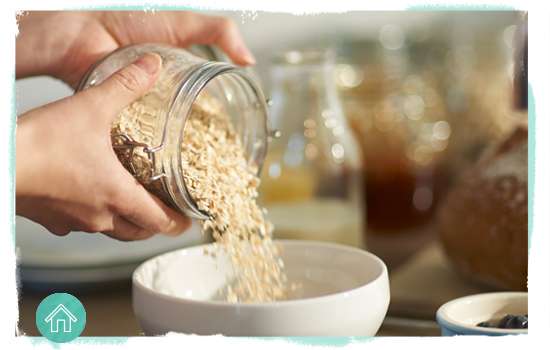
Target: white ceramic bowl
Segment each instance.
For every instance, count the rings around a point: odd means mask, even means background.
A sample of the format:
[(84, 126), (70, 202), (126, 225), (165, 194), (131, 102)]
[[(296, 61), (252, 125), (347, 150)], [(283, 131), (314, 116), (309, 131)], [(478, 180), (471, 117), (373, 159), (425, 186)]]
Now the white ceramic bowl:
[(217, 298), (217, 290), (226, 285), (226, 275), (232, 275), (232, 268), (220, 258), (216, 260), (204, 254), (204, 249), (212, 246), (205, 245), (182, 249), (161, 255), (146, 262), (137, 268), (133, 275), (133, 309), (145, 335), (161, 335), (170, 332), (205, 335), (220, 334), (228, 336), (374, 336), (381, 324), (388, 308), (390, 296), (387, 269), (381, 259), (363, 250), (342, 245), (309, 241), (281, 240), (276, 242), (284, 246), (281, 255), (289, 281), (303, 284), (293, 300), (267, 303), (228, 303)]
[(507, 314), (516, 315), (523, 315), (528, 314), (528, 294), (525, 292), (494, 292), (467, 296), (450, 301), (441, 306), (436, 313), (436, 318), (442, 327), (441, 328), (442, 336), (467, 335), (485, 335), (494, 336), (516, 334), (527, 334), (528, 329), (512, 329), (488, 328), (476, 326), (476, 324), (486, 321), (491, 322), (497, 327), (499, 320)]

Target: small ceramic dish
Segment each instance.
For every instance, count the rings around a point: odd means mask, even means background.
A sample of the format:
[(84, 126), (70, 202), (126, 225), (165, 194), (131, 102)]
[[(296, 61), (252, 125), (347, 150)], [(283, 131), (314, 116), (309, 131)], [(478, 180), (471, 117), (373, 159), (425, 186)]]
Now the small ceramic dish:
[(161, 335), (170, 332), (205, 335), (220, 334), (228, 336), (374, 336), (382, 323), (388, 308), (390, 296), (387, 268), (379, 258), (363, 250), (342, 245), (311, 241), (282, 240), (274, 242), (282, 245), (281, 257), (284, 262), (288, 280), (302, 285), (294, 295), (295, 299), (265, 303), (228, 303), (216, 295), (227, 284), (226, 276), (232, 275), (232, 268), (221, 256), (215, 259), (203, 253), (212, 245), (203, 245), (170, 252), (151, 259), (137, 268), (133, 275), (133, 306), (136, 317), (146, 335)]
[[(528, 315), (528, 294), (525, 292), (495, 292), (466, 296), (447, 302), (439, 308), (436, 314), (436, 318), (441, 326), (441, 332), (442, 336), (466, 335), (475, 335), (498, 336), (516, 334), (527, 334), (528, 329), (520, 329), (498, 328), (499, 320), (508, 314), (513, 315)], [(476, 326), (479, 322), (490, 322), (495, 325), (495, 328), (491, 328)]]

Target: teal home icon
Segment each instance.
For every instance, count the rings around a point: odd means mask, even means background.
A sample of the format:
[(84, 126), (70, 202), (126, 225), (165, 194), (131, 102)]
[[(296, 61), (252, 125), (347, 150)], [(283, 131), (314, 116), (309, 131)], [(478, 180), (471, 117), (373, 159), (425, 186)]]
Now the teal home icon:
[[(66, 332), (71, 332), (71, 326), (72, 322), (76, 322), (77, 318), (62, 304), (59, 304), (55, 310), (53, 310), (45, 320), (46, 322), (51, 324), (51, 332), (57, 332), (61, 331)], [(61, 326), (60, 328), (60, 324), (64, 324)]]
[(53, 342), (60, 343), (65, 343), (76, 339), (82, 332), (86, 323), (86, 313), (83, 305), (77, 298), (70, 294), (64, 293), (55, 293), (45, 298), (40, 304), (37, 309), (36, 316), (36, 323), (39, 331), (45, 338)]

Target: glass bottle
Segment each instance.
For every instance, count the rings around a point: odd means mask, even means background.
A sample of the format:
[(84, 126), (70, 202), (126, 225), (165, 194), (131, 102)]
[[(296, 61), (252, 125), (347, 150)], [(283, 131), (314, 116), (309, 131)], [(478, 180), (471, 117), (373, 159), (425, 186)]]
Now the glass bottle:
[(362, 243), (364, 197), (362, 185), (362, 170), (360, 150), (346, 120), (340, 101), (334, 77), (334, 52), (329, 50), (308, 49), (300, 51), (286, 51), (275, 56), (271, 69), (272, 85), (270, 115), (270, 125), (273, 130), (278, 130), (281, 135), (270, 143), (261, 179), (260, 194), (261, 203), (267, 210), (267, 218), (275, 225), (274, 237), (281, 239), (307, 239), (340, 243), (360, 247)]
[[(366, 194), (367, 223), (365, 233), (365, 239), (370, 251), (381, 257), (391, 270), (435, 237), (434, 214), (448, 180), (448, 146), (452, 128), (447, 121), (444, 100), (439, 92), (440, 81), (422, 65), (418, 65), (416, 57), (423, 56), (423, 47), (399, 45), (384, 42), (381, 35), (380, 41), (373, 41), (349, 43), (347, 47), (347, 64), (342, 64), (338, 70), (337, 81), (341, 90), (348, 121), (360, 140), (365, 168), (364, 182)], [(397, 26), (391, 25), (390, 30), (398, 30), (402, 35), (391, 35), (391, 39), (405, 36)], [(361, 79), (344, 79), (349, 72)]]
[[(230, 116), (235, 129), (241, 138), (248, 164), (254, 165), (260, 172), (267, 148), (268, 133), (267, 128), (267, 106), (263, 93), (255, 76), (250, 69), (239, 68), (229, 63), (227, 57), (213, 47), (195, 46), (191, 51), (165, 45), (151, 44), (140, 44), (120, 48), (95, 63), (84, 76), (76, 90), (77, 92), (99, 84), (113, 73), (147, 53), (156, 52), (161, 56), (163, 67), (161, 74), (156, 83), (162, 80), (167, 87), (155, 96), (158, 100), (154, 105), (159, 107), (149, 114), (156, 114), (154, 123), (146, 123), (144, 117), (147, 111), (139, 115), (138, 125), (142, 129), (146, 128), (150, 137), (144, 142), (138, 143), (126, 134), (111, 135), (114, 147), (122, 163), (145, 187), (168, 205), (190, 217), (201, 220), (209, 219), (209, 215), (198, 207), (188, 191), (182, 168), (181, 148), (185, 125), (191, 106), (199, 94), (205, 92), (221, 103), (222, 112)], [(136, 168), (144, 163), (148, 170), (145, 174), (136, 172)], [(226, 60), (221, 63), (215, 60)]]

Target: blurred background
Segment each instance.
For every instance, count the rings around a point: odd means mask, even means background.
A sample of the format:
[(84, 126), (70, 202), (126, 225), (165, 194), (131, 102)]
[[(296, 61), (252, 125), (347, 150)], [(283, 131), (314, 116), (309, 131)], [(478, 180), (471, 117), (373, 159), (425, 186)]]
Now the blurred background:
[[(397, 269), (437, 238), (435, 219), (439, 203), (461, 172), (474, 163), (484, 149), (502, 140), (519, 125), (527, 125), (526, 114), (514, 110), (512, 92), (514, 41), (522, 13), (514, 11), (431, 11), (351, 12), (339, 14), (298, 15), (262, 12), (205, 11), (202, 13), (232, 18), (257, 60), (256, 70), (270, 105), (270, 126), (281, 133), (271, 143), (261, 176), (260, 198), (275, 226), (275, 237), (325, 240), (361, 247), (379, 255), (394, 272), (392, 298), (402, 309), (390, 308), (390, 315), (415, 309), (411, 317), (432, 319), (432, 309), (425, 309), (427, 300), (416, 300), (424, 309), (411, 307), (409, 297), (393, 293), (409, 287), (405, 278), (399, 278)], [(157, 241), (133, 243), (135, 248), (95, 235), (71, 235), (62, 238), (43, 232), (37, 242), (36, 233), (45, 229), (17, 217), (16, 238), (20, 253), (21, 278), (28, 286), (48, 290), (55, 286), (92, 286), (98, 283), (129, 279), (134, 268), (142, 261), (161, 252), (206, 241), (195, 226), (190, 234), (176, 241), (159, 237)], [(17, 114), (72, 94), (69, 86), (48, 77), (17, 80)], [(448, 284), (432, 307), (459, 294), (483, 291), (470, 287), (460, 287), (443, 278)], [(90, 258), (91, 245), (103, 253)], [(434, 324), (427, 324), (427, 336), (434, 328)], [(127, 300), (124, 291), (117, 302)]]
[[(346, 163), (356, 152), (361, 161), (361, 183), (350, 190), (364, 192), (361, 221), (363, 234), (360, 240), (339, 239), (319, 233), (316, 238), (344, 243), (353, 242), (381, 256), (391, 269), (404, 261), (434, 237), (434, 214), (446, 190), (461, 171), (476, 160), (484, 148), (501, 140), (520, 124), (526, 124), (526, 116), (513, 110), (512, 89), (514, 39), (521, 14), (513, 11), (355, 12), (336, 14), (299, 15), (259, 12), (222, 12), (206, 12), (232, 18), (259, 62), (256, 67), (267, 97), (273, 100), (270, 116), (274, 129), (288, 128), (289, 121), (302, 118), (304, 123), (284, 132), (281, 139), (271, 145), (262, 176), (261, 193), (269, 215), (273, 193), (277, 193), (279, 205), (270, 212), (276, 228), (275, 236), (289, 225), (298, 226), (295, 222), (289, 222), (289, 214), (280, 212), (279, 208), (289, 204), (283, 200), (285, 189), (291, 189), (287, 199), (296, 200), (297, 193), (318, 180), (293, 173), (290, 181), (283, 180), (284, 174), (277, 166), (275, 173), (269, 171), (273, 156), (282, 141), (287, 150), (301, 147), (305, 156), (301, 166), (307, 169), (308, 147), (313, 144), (311, 123), (315, 124), (315, 118), (305, 117), (309, 110), (291, 111), (278, 105), (290, 103), (288, 95), (296, 95), (296, 91), (286, 91), (280, 80), (285, 74), (276, 58), (278, 53), (299, 51), (306, 47), (329, 48), (335, 52), (332, 78), (323, 77), (323, 84), (336, 85), (339, 101), (328, 109), (342, 109), (347, 123), (344, 130), (328, 125), (332, 130), (341, 132), (340, 138), (354, 137), (359, 150), (346, 150)], [(330, 91), (309, 104), (330, 104)], [(304, 221), (308, 214), (292, 207), (297, 220)], [(331, 179), (333, 184), (352, 181), (354, 176)], [(306, 237), (295, 231), (278, 235), (287, 238), (292, 234), (298, 238)], [(341, 209), (324, 209), (315, 213), (333, 212), (343, 216)], [(332, 222), (303, 229), (310, 231), (336, 223)], [(285, 78), (292, 87), (305, 83)], [(322, 139), (317, 124), (317, 137)]]

